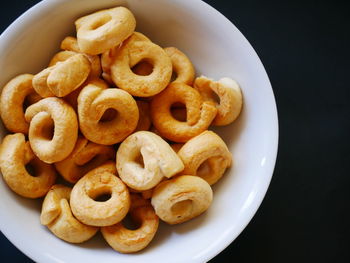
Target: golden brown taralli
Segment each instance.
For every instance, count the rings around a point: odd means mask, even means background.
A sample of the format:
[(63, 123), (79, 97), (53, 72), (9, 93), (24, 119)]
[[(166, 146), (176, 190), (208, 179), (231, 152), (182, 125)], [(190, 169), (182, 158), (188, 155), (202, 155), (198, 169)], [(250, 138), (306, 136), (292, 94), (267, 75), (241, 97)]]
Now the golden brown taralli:
[(2, 90), (0, 100), (0, 106), (1, 118), (5, 126), (9, 131), (13, 132), (17, 132), (26, 134), (28, 133), (29, 125), (26, 121), (24, 117), (24, 106), (28, 106), (36, 102), (42, 98), (35, 92), (32, 86), (33, 75), (29, 74), (22, 74), (14, 78), (7, 83)]
[[(218, 126), (222, 126), (227, 125), (231, 123), (236, 120), (239, 115), (241, 111), (243, 102), (242, 93), (240, 88), (236, 81), (232, 79), (228, 78), (221, 78), (218, 82), (203, 76), (196, 78), (193, 88), (197, 89), (203, 98), (204, 101), (211, 101), (215, 103), (218, 110), (217, 114), (212, 124)], [(219, 101), (216, 101), (215, 94), (219, 97)]]
[(69, 203), (71, 191), (71, 188), (61, 185), (54, 185), (51, 189), (47, 194), (43, 202), (41, 214), (40, 218), (41, 224), (46, 225), (53, 234), (59, 238), (68, 242), (73, 243), (81, 243), (86, 241), (95, 235), (99, 228), (85, 225), (77, 220), (72, 214), (71, 209)]
[(232, 156), (223, 140), (215, 133), (211, 131), (206, 131), (186, 142), (177, 153), (183, 162), (185, 167), (181, 174), (190, 175), (195, 175), (200, 177), (207, 181), (211, 185), (217, 182), (223, 175), (227, 168), (231, 166), (232, 162)]
[(133, 33), (136, 26), (136, 20), (132, 13), (126, 7), (117, 7), (115, 8), (101, 10), (80, 18), (75, 21), (79, 49), (83, 52), (88, 54), (95, 55), (100, 54), (118, 45)]
[[(151, 112), (152, 122), (155, 127), (162, 136), (174, 142), (185, 142), (204, 131), (207, 130), (212, 121), (216, 117), (217, 110), (213, 102), (203, 101), (198, 91), (183, 83), (174, 82), (176, 83), (170, 83), (166, 89), (154, 97), (151, 102)], [(187, 118), (185, 122), (175, 119), (171, 113), (171, 106), (179, 102), (185, 105), (187, 114), (186, 115)]]
[(169, 224), (179, 224), (198, 216), (207, 210), (212, 202), (213, 194), (211, 187), (206, 181), (196, 176), (182, 175), (165, 181), (161, 183), (154, 189), (151, 201), (152, 205), (160, 219), (161, 219)]
[[(137, 125), (139, 117), (139, 112), (136, 102), (130, 94), (123, 90), (114, 88), (104, 89), (100, 86), (89, 84), (83, 88), (78, 97), (78, 112), (80, 129), (84, 136), (89, 140), (96, 143), (106, 145), (111, 145), (122, 141), (130, 134), (134, 131)], [(101, 121), (101, 118), (108, 109), (112, 109), (117, 112), (116, 116), (110, 120), (106, 121)]]
[(72, 151), (76, 142), (78, 134), (78, 122), (76, 114), (72, 107), (62, 99), (52, 97), (43, 99), (36, 103), (28, 107), (25, 113), (25, 120), (30, 123), (29, 132), (29, 141), (32, 149), (39, 159), (47, 163), (52, 163), (60, 161), (66, 158)]
[[(25, 136), (20, 133), (8, 135), (3, 139), (0, 150), (0, 168), (4, 179), (8, 186), (15, 192), (23, 197), (32, 198), (38, 198), (44, 196), (49, 190), (54, 183), (56, 178), (56, 173), (54, 167), (39, 160), (34, 154), (30, 147), (29, 143), (25, 141)], [(26, 169), (26, 165), (30, 165), (34, 168), (35, 176), (31, 176)]]
[(119, 252), (124, 253), (133, 253), (141, 250), (145, 248), (152, 240), (158, 229), (159, 219), (149, 201), (147, 201), (135, 194), (131, 194), (131, 205), (129, 213), (132, 219), (139, 227), (134, 230), (127, 229), (122, 222), (115, 225), (101, 228), (101, 232), (104, 238), (113, 249)]
[[(70, 203), (74, 216), (80, 221), (85, 224), (95, 226), (109, 226), (118, 223), (125, 217), (129, 210), (130, 204), (130, 199), (129, 192), (126, 186), (116, 175), (115, 162), (108, 162), (103, 165), (90, 171), (77, 182), (74, 186), (71, 195)], [(108, 194), (111, 197), (106, 201), (95, 201), (97, 197)]]

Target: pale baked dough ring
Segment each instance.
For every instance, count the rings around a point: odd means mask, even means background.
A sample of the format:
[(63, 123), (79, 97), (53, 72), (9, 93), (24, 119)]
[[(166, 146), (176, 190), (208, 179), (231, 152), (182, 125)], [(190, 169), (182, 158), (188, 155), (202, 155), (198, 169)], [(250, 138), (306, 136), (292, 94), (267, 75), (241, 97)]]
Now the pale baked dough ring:
[(191, 62), (187, 56), (182, 52), (178, 49), (174, 47), (168, 47), (163, 49), (165, 50), (165, 51), (171, 59), (173, 70), (173, 72), (175, 72), (177, 76), (175, 80), (172, 82), (179, 82), (184, 83), (191, 86), (193, 82), (195, 75), (195, 71), (193, 66)]
[[(217, 114), (212, 124), (218, 126), (228, 125), (237, 119), (241, 111), (243, 102), (242, 93), (240, 88), (236, 81), (229, 78), (222, 78), (217, 81), (215, 81), (204, 76), (202, 76), (195, 79), (194, 88), (198, 90), (205, 101), (211, 101), (215, 103), (218, 110)], [(218, 103), (215, 98), (215, 94), (220, 98)]]
[(114, 225), (101, 228), (101, 232), (104, 238), (111, 247), (115, 250), (122, 253), (133, 253), (141, 250), (145, 248), (152, 240), (157, 231), (159, 223), (159, 219), (149, 201), (147, 201), (135, 194), (131, 195), (132, 199), (131, 206), (129, 213), (133, 221), (135, 221), (140, 226), (134, 230), (127, 229), (122, 222)]
[[(26, 98), (30, 105), (34, 102), (33, 99), (37, 100), (36, 96), (38, 96), (32, 86), (33, 75), (29, 74), (22, 74), (14, 78), (7, 83), (2, 90), (0, 100), (0, 107), (1, 117), (5, 126), (9, 131), (14, 132), (18, 132), (26, 134), (28, 133), (29, 125), (24, 118), (24, 114), (23, 110), (24, 106), (30, 106), (25, 104)], [(41, 99), (41, 97), (38, 98)]]
[[(78, 134), (78, 123), (76, 114), (73, 108), (63, 100), (58, 98), (46, 98), (28, 107), (25, 113), (25, 119), (30, 122), (29, 133), (29, 142), (34, 152), (38, 157), (41, 160), (47, 163), (52, 163), (60, 161), (66, 158), (72, 151), (76, 142)], [(48, 130), (53, 126), (54, 128), (53, 137), (50, 139), (51, 135)]]
[(42, 225), (46, 225), (53, 234), (59, 238), (68, 242), (73, 243), (81, 243), (91, 238), (95, 235), (99, 228), (85, 225), (78, 221), (72, 214), (71, 209), (69, 203), (71, 191), (71, 188), (61, 185), (54, 185), (51, 189), (47, 194), (43, 202), (41, 214), (40, 219)]
[(151, 42), (150, 39), (141, 33), (137, 32), (133, 32), (133, 34), (129, 37), (121, 44), (112, 48), (101, 55), (101, 63), (103, 74), (102, 72), (102, 77), (110, 84), (114, 84), (112, 80), (111, 75), (110, 68), (113, 62), (114, 57), (117, 53), (122, 45), (124, 46), (136, 41), (144, 41)]
[[(81, 131), (87, 139), (98, 144), (111, 145), (122, 141), (131, 133), (135, 130), (139, 117), (138, 107), (133, 97), (124, 90), (112, 88), (108, 89), (104, 89), (91, 83), (83, 88), (78, 97), (78, 112), (80, 128)], [(101, 118), (107, 109), (113, 109), (118, 112), (117, 116), (113, 119), (109, 121), (101, 122)]]
[[(114, 57), (114, 59), (110, 69), (113, 82), (120, 88), (125, 90), (134, 96), (145, 97), (149, 97), (159, 93), (164, 89), (165, 89), (171, 78), (172, 70), (172, 66), (170, 58), (161, 47), (153, 43), (145, 41), (136, 41), (122, 46), (118, 51)], [(138, 75), (132, 71), (132, 67), (142, 61), (146, 61), (152, 65), (153, 65), (153, 69), (152, 73), (146, 76)]]
[[(97, 55), (91, 55), (83, 53), (88, 59), (89, 60), (91, 65), (91, 69), (90, 74), (88, 78), (89, 79), (99, 78), (102, 72), (100, 57)], [(61, 49), (66, 50), (58, 53), (58, 54), (64, 52), (68, 51), (73, 51), (78, 53), (82, 53), (77, 43), (77, 39), (75, 37), (67, 36), (61, 43)]]
[(134, 132), (139, 131), (146, 131), (150, 129), (151, 123), (150, 111), (149, 107), (149, 103), (145, 101), (136, 101), (138, 108), (139, 114), (139, 118), (137, 126)]
[[(91, 65), (89, 61), (84, 54), (75, 53), (77, 54), (67, 53), (67, 50), (64, 54), (53, 58), (54, 65), (47, 68), (35, 75), (33, 79), (33, 87), (38, 94), (43, 97), (51, 97), (55, 96), (59, 97), (63, 97), (67, 95), (71, 92), (79, 87), (86, 80), (90, 73), (91, 69)], [(59, 59), (66, 59), (62, 61), (56, 61)]]
[(115, 8), (107, 9), (96, 12), (80, 18), (75, 21), (79, 49), (83, 52), (88, 54), (95, 55), (100, 54), (118, 45), (133, 33), (136, 26), (136, 20), (132, 13), (126, 7), (117, 7)]
[(199, 177), (195, 176), (183, 175), (160, 183), (154, 190), (151, 202), (159, 218), (168, 223), (169, 224), (178, 224), (189, 220), (201, 214), (207, 210), (212, 202), (213, 194), (211, 187), (206, 181)]
[(191, 139), (183, 145), (177, 153), (185, 165), (184, 169), (181, 174), (199, 176), (205, 180), (211, 185), (217, 182), (223, 175), (227, 168), (231, 166), (232, 162), (232, 156), (227, 147), (224, 141), (215, 133), (211, 131), (206, 131)]
[[(183, 83), (174, 82), (176, 83), (170, 83), (166, 89), (152, 99), (151, 104), (151, 114), (152, 122), (155, 127), (162, 136), (174, 142), (185, 142), (207, 129), (216, 115), (217, 110), (213, 102), (203, 102), (199, 93), (191, 87)], [(186, 122), (182, 122), (175, 119), (171, 114), (171, 106), (178, 101), (186, 106), (187, 118)]]
[[(130, 206), (130, 199), (129, 192), (126, 186), (116, 175), (115, 162), (108, 162), (103, 165), (90, 171), (75, 184), (72, 191), (70, 203), (74, 216), (80, 221), (85, 224), (95, 226), (107, 226), (115, 224), (121, 221), (126, 215)], [(105, 194), (109, 194), (112, 196), (106, 201), (100, 202), (93, 199)]]
[(54, 163), (57, 170), (65, 180), (71, 183), (75, 183), (83, 176), (88, 172), (93, 169), (101, 165), (107, 161), (115, 159), (115, 150), (110, 146), (101, 145), (90, 142), (84, 137), (79, 137), (73, 150), (71, 154), (65, 159), (59, 162)]
[(134, 133), (124, 140), (119, 147), (116, 158), (118, 174), (123, 181), (125, 183), (131, 188), (141, 191), (150, 189), (157, 185), (164, 177), (169, 178), (183, 170), (183, 164), (177, 155), (165, 141), (159, 136), (151, 132), (145, 131), (140, 131), (135, 133)]
[[(41, 162), (33, 153), (28, 142), (25, 142), (25, 136), (20, 133), (15, 133), (17, 134), (8, 135), (3, 139), (0, 152), (0, 168), (4, 179), (8, 186), (15, 192), (23, 197), (32, 198), (36, 198), (44, 196), (49, 190), (54, 183), (56, 178), (56, 173), (54, 167), (48, 164)], [(30, 164), (35, 169), (35, 176), (30, 175), (26, 169), (26, 165)]]

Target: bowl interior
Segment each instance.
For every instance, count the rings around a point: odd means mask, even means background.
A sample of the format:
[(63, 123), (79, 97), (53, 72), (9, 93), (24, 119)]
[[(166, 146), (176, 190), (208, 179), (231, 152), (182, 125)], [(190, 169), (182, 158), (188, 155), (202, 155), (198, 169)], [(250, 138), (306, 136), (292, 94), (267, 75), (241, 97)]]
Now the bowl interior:
[[(136, 0), (124, 1), (104, 0), (46, 1), (40, 3), (16, 20), (0, 37), (0, 67), (2, 71), (0, 78), (1, 87), (14, 76), (23, 73), (37, 73), (47, 65), (52, 55), (59, 50), (59, 43), (65, 36), (75, 34), (74, 21), (78, 17), (98, 9), (123, 5), (131, 9), (137, 20), (137, 30), (147, 35), (156, 43), (164, 47), (175, 46), (187, 54), (195, 66), (197, 75), (203, 75), (213, 78), (232, 77), (241, 85), (244, 97), (244, 110), (236, 122), (228, 126), (214, 129), (223, 137), (234, 157), (234, 165), (214, 187), (214, 202), (206, 213), (191, 221), (177, 226), (160, 225), (159, 231), (149, 247), (139, 253), (131, 255), (124, 255), (113, 251), (99, 235), (82, 245), (72, 245), (58, 239), (39, 223), (41, 200), (29, 200), (19, 197), (8, 189), (3, 180), (0, 180), (0, 229), (15, 245), (36, 261), (45, 262), (107, 262), (111, 261), (132, 262), (139, 260), (143, 262), (157, 262), (165, 259), (169, 262), (200, 262), (207, 261), (226, 247), (246, 226), (258, 208), (270, 182), (276, 157), (278, 136), (276, 107), (270, 83), (262, 64), (251, 46), (241, 33), (224, 17), (208, 5), (198, 0), (189, 1), (183, 0)], [(1, 137), (6, 133), (1, 126), (0, 133)]]

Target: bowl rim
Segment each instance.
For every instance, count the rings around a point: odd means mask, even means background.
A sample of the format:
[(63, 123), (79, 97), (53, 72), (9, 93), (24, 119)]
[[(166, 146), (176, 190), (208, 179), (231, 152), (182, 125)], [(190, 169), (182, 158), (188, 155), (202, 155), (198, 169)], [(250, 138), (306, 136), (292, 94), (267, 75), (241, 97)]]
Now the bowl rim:
[[(251, 207), (247, 213), (246, 211), (244, 220), (241, 220), (236, 229), (239, 229), (239, 231), (230, 230), (227, 235), (209, 249), (198, 257), (199, 262), (206, 262), (213, 258), (230, 245), (243, 231), (252, 219), (259, 208), (268, 190), (273, 174), (277, 158), (279, 137), (279, 131), (278, 114), (275, 97), (273, 91), (271, 83), (267, 74), (266, 70), (257, 53), (253, 47), (237, 27), (225, 16), (209, 4), (201, 0), (194, 0), (190, 1), (184, 0), (164, 0), (175, 2), (183, 5), (198, 6), (198, 5), (215, 15), (220, 17), (225, 24), (222, 26), (234, 28), (238, 32), (251, 50), (250, 51), (254, 58), (262, 69), (268, 88), (267, 105), (269, 105), (272, 115), (271, 117), (273, 125), (270, 130), (271, 146), (269, 149), (269, 161), (265, 165), (264, 180), (260, 180), (260, 184), (254, 185), (257, 189), (256, 194), (250, 205)], [(51, 0), (42, 0), (28, 9), (13, 21), (0, 35), (0, 43), (4, 38), (8, 38), (12, 34), (16, 34), (13, 30), (22, 24), (26, 24), (26, 20), (37, 13), (42, 12), (42, 9), (49, 8), (53, 1)], [(40, 253), (38, 254), (27, 247), (21, 245), (21, 237), (6, 230), (5, 224), (0, 219), (0, 230), (9, 241), (18, 249), (28, 257), (38, 262), (47, 262), (48, 258), (42, 256)], [(57, 262), (53, 258), (51, 262)]]

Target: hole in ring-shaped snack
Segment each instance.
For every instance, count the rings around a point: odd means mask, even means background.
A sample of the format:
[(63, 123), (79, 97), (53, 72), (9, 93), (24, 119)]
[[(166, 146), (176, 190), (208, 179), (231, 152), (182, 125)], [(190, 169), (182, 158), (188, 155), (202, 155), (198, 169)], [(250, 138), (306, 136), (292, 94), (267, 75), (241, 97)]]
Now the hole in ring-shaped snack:
[(51, 97), (55, 96), (59, 97), (63, 97), (67, 95), (77, 88), (86, 80), (90, 73), (91, 69), (91, 65), (89, 61), (86, 56), (82, 54), (77, 53), (63, 61), (55, 63), (56, 64), (45, 69), (40, 72), (33, 77), (33, 87), (38, 94), (43, 97)]
[[(129, 192), (126, 186), (116, 175), (116, 170), (115, 163), (110, 161), (92, 170), (82, 177), (74, 186), (71, 195), (70, 203), (74, 216), (80, 221), (85, 224), (95, 226), (107, 226), (115, 224), (121, 221), (126, 215), (130, 206), (130, 199)], [(98, 197), (105, 194), (110, 194), (111, 198), (106, 201), (102, 202), (94, 200)]]
[[(137, 125), (139, 117), (139, 112), (136, 102), (130, 94), (123, 90), (114, 88), (105, 89), (100, 86), (97, 86), (93, 84), (89, 84), (83, 88), (78, 97), (78, 113), (80, 129), (84, 136), (89, 140), (96, 143), (106, 145), (111, 145), (120, 142), (126, 138), (130, 133), (134, 131)], [(102, 115), (109, 109), (115, 109), (118, 113), (116, 117), (109, 121), (101, 121)]]
[[(32, 149), (39, 159), (47, 163), (52, 163), (60, 161), (64, 159), (72, 152), (78, 136), (78, 122), (76, 114), (72, 107), (62, 99), (50, 97), (43, 99), (36, 103), (28, 107), (25, 113), (25, 120), (30, 123), (29, 130), (29, 141)], [(50, 134), (51, 127), (53, 127), (53, 136), (51, 140), (52, 133)]]
[[(115, 55), (110, 69), (111, 71), (111, 77), (114, 83), (120, 88), (125, 90), (134, 96), (143, 97), (149, 97), (159, 93), (164, 89), (165, 89), (171, 78), (172, 70), (172, 66), (171, 59), (161, 47), (151, 42), (145, 41), (134, 41), (122, 46)], [(135, 74), (132, 70), (133, 66), (144, 60), (153, 66), (153, 70), (151, 74), (144, 76)]]
[(17, 76), (8, 82), (1, 91), (0, 106), (1, 117), (4, 124), (9, 131), (14, 132), (18, 132), (26, 134), (28, 133), (29, 125), (26, 121), (24, 117), (24, 107), (29, 105), (26, 105), (26, 100), (31, 104), (30, 98), (32, 98), (36, 95), (38, 96), (32, 86), (33, 75), (29, 74), (24, 74)]
[[(159, 94), (154, 97), (151, 102), (151, 114), (152, 122), (155, 127), (162, 136), (174, 142), (185, 142), (207, 129), (216, 115), (217, 110), (213, 102), (203, 101), (198, 91), (183, 83), (174, 82), (169, 84), (167, 88)], [(184, 104), (186, 108), (187, 118), (186, 122), (179, 121), (172, 116), (171, 111), (171, 106), (179, 102)]]
[(152, 240), (154, 236), (157, 231), (159, 223), (159, 219), (154, 210), (150, 202), (150, 201), (144, 199), (136, 194), (131, 194), (131, 205), (129, 213), (131, 217), (132, 221), (134, 221), (138, 227), (135, 229), (128, 229), (123, 222), (118, 222), (120, 223), (114, 225), (101, 228), (101, 232), (104, 238), (111, 247), (115, 250), (122, 253), (133, 253), (141, 250), (147, 246)]
[(55, 167), (65, 180), (71, 183), (75, 183), (83, 176), (88, 172), (93, 169), (103, 164), (108, 160), (114, 160), (115, 156), (115, 151), (112, 146), (101, 145), (90, 142), (84, 137), (79, 137), (76, 143), (75, 147), (70, 155), (65, 159), (59, 162), (55, 163)]
[(211, 187), (206, 181), (199, 177), (186, 175), (181, 175), (166, 181), (162, 182), (154, 189), (151, 201), (152, 205), (160, 219), (161, 219), (169, 224), (178, 224), (189, 220), (201, 214), (207, 210), (212, 202), (213, 194)]
[[(229, 78), (221, 78), (218, 82), (204, 76), (202, 76), (195, 79), (194, 88), (199, 91), (204, 101), (213, 101), (216, 105), (218, 111), (216, 116), (213, 121), (212, 125), (221, 126), (227, 125), (231, 123), (236, 120), (239, 115), (241, 111), (243, 102), (242, 93), (240, 88), (236, 81)], [(219, 99), (219, 101), (216, 101), (216, 95)]]
[(232, 165), (232, 156), (223, 140), (218, 135), (211, 131), (204, 131), (203, 133), (191, 139), (183, 145), (177, 153), (183, 162), (185, 167), (181, 174), (198, 176), (204, 179), (211, 185), (217, 182), (223, 175), (226, 169)]
[[(32, 151), (28, 142), (25, 142), (25, 136), (19, 132), (15, 134), (7, 135), (3, 140), (0, 152), (0, 168), (4, 179), (8, 186), (15, 192), (23, 197), (32, 198), (36, 198), (44, 196), (49, 190), (54, 183), (56, 178), (56, 174), (54, 167), (39, 160)], [(35, 177), (28, 173), (25, 166), (29, 164), (34, 168)]]
[(79, 48), (82, 52), (93, 55), (100, 54), (118, 45), (133, 33), (136, 26), (136, 20), (132, 13), (126, 7), (117, 7), (115, 8), (107, 9), (96, 12), (80, 18), (75, 22), (77, 33), (77, 39)]
[(71, 209), (69, 203), (71, 191), (72, 189), (66, 186), (60, 185), (54, 185), (47, 194), (43, 202), (42, 209), (40, 217), (41, 224), (47, 226), (51, 232), (59, 238), (68, 242), (73, 243), (81, 243), (88, 240), (95, 235), (99, 228), (91, 226), (86, 225), (78, 221), (72, 214)]
[(166, 142), (159, 136), (151, 132), (145, 131), (140, 131), (134, 133), (124, 140), (119, 147), (116, 158), (118, 172), (121, 179), (131, 188), (140, 191), (151, 189), (155, 186), (165, 177), (169, 178), (183, 170), (183, 163), (167, 142)]

